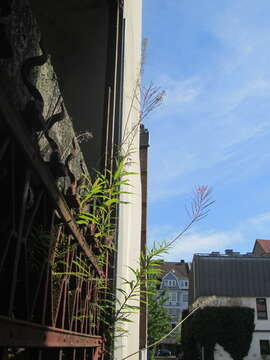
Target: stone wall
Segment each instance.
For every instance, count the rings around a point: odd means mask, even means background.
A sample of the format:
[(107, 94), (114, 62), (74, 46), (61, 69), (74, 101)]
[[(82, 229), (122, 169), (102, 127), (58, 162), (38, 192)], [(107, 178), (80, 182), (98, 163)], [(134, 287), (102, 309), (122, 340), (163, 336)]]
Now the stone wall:
[[(3, 25), (1, 28), (1, 38), (4, 38), (12, 51), (12, 53), (2, 51), (0, 61), (0, 73), (1, 81), (11, 102), (18, 112), (25, 115), (21, 118), (31, 134), (33, 141), (37, 143), (41, 156), (45, 161), (49, 160), (52, 149), (44, 135), (44, 131), (31, 131), (31, 122), (35, 122), (34, 116), (30, 111), (25, 112), (27, 103), (35, 99), (29, 90), (22, 74), (23, 64), (26, 64), (26, 60), (42, 55), (42, 50), (40, 44), (42, 36), (36, 19), (27, 0), (12, 0), (3, 2), (0, 21)], [(46, 129), (46, 123), (51, 116), (61, 112), (61, 103), (64, 109), (64, 115), (62, 120), (54, 124), (49, 131), (49, 135), (55, 142), (58, 146), (61, 160), (64, 162), (73, 149), (72, 140), (76, 135), (73, 128), (72, 120), (67, 111), (59, 86), (57, 76), (51, 62), (50, 54), (47, 54), (47, 60), (42, 66), (32, 66), (27, 70), (29, 82), (36, 88), (42, 97), (43, 101), (43, 105), (38, 104)], [(70, 167), (78, 178), (82, 172), (81, 165), (83, 156), (81, 152), (70, 163)], [(68, 177), (62, 177), (58, 183), (62, 190), (67, 189), (69, 182)], [(85, 137), (90, 141), (91, 135)], [(85, 165), (83, 170), (86, 171)]]

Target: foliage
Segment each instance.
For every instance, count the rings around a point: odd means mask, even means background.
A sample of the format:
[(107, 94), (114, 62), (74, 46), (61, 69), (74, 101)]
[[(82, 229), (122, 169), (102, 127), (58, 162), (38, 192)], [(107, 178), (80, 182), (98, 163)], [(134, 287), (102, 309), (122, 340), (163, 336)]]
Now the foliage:
[[(171, 330), (169, 323), (171, 319), (164, 307), (164, 305), (168, 299), (165, 289), (161, 292), (157, 293), (156, 286), (152, 286), (151, 292), (148, 296), (148, 344), (151, 344), (157, 341), (161, 337), (166, 334)], [(153, 358), (156, 350), (156, 346), (151, 349), (151, 358)], [(150, 290), (150, 286), (148, 289)]]
[(186, 206), (186, 211), (188, 215), (190, 220), (184, 228), (177, 234), (175, 238), (171, 240), (168, 244), (171, 248), (175, 244), (178, 239), (182, 237), (184, 233), (185, 233), (190, 229), (193, 224), (200, 221), (208, 215), (211, 206), (215, 201), (211, 199), (211, 195), (212, 189), (207, 186), (194, 186), (193, 197), (190, 202), (190, 206)]
[[(110, 339), (114, 339), (114, 338), (128, 335), (125, 325), (128, 323), (132, 322), (131, 315), (140, 310), (141, 295), (145, 293), (146, 297), (153, 296), (157, 293), (152, 289), (155, 289), (159, 281), (157, 279), (160, 273), (160, 256), (167, 252), (167, 243), (163, 243), (158, 246), (154, 245), (151, 250), (146, 250), (146, 253), (141, 253), (137, 268), (135, 269), (129, 266), (130, 276), (126, 279), (122, 277), (122, 282), (119, 288), (117, 288), (115, 293), (110, 295), (110, 299), (104, 299), (103, 304), (99, 305), (100, 310), (103, 315), (102, 321), (107, 325), (107, 335)], [(110, 319), (107, 318), (106, 314), (111, 314)]]
[[(100, 320), (106, 331), (107, 344), (112, 344), (117, 336), (127, 336), (126, 324), (132, 322), (132, 315), (140, 310), (140, 303), (144, 294), (145, 302), (156, 311), (150, 322), (150, 328), (157, 330), (149, 330), (152, 337), (148, 338), (150, 342), (154, 340), (153, 336), (160, 337), (166, 332), (165, 322), (168, 326), (169, 320), (167, 315), (162, 312), (162, 305), (165, 300), (163, 296), (156, 301), (154, 300), (157, 285), (159, 284), (161, 257), (170, 249), (179, 236), (168, 243), (163, 242), (159, 245), (154, 244), (151, 249), (146, 249), (145, 254), (141, 253), (137, 268), (129, 268), (130, 274), (122, 282), (115, 292), (104, 283), (103, 279), (93, 279), (89, 262), (84, 258), (76, 255), (77, 244), (71, 242), (63, 233), (55, 245), (51, 261), (53, 280), (56, 287), (60, 279), (68, 276), (86, 281), (91, 279), (96, 281), (96, 285), (101, 295), (98, 302), (94, 304), (98, 309)], [(100, 241), (101, 247), (100, 264), (102, 261), (102, 255), (109, 246), (101, 242), (104, 237), (114, 234), (114, 229), (111, 224), (113, 220), (112, 213), (121, 201), (120, 196), (123, 192), (120, 186), (129, 184), (125, 176), (131, 174), (124, 170), (124, 158), (119, 163), (115, 173), (108, 171), (106, 173), (96, 172), (96, 177), (93, 181), (86, 176), (86, 184), (83, 185), (78, 223), (84, 226), (96, 225), (96, 230), (93, 234), (96, 240)], [(192, 208), (190, 221), (185, 228), (187, 230), (191, 224), (199, 219), (201, 214), (211, 203), (208, 197), (210, 190), (206, 187), (196, 187), (195, 196), (200, 200), (196, 202), (196, 209)], [(33, 233), (33, 238), (44, 238), (45, 250), (48, 252), (50, 234), (39, 231), (37, 235)], [(69, 266), (66, 259), (68, 251), (75, 254)], [(157, 329), (162, 323), (162, 333)], [(44, 249), (39, 249), (41, 253)]]
[(80, 207), (79, 212), (77, 215), (77, 223), (80, 225), (92, 225), (95, 238), (108, 237), (113, 237), (115, 230), (115, 220), (114, 216), (117, 205), (122, 202), (120, 198), (121, 194), (129, 193), (122, 190), (122, 187), (129, 185), (129, 182), (127, 176), (134, 174), (125, 170), (126, 162), (126, 157), (121, 157), (120, 160), (115, 160), (115, 169), (114, 171), (106, 169), (102, 172), (95, 170), (93, 178), (84, 174), (85, 182), (80, 189)]
[(214, 358), (213, 354), (216, 343), (220, 344), (232, 357), (235, 360), (242, 360), (248, 353), (250, 346), (254, 329), (254, 310), (246, 307), (212, 307), (208, 306), (203, 309), (198, 310), (194, 315), (187, 320), (183, 326), (182, 335), (182, 343), (185, 355), (185, 360), (193, 359), (196, 358), (197, 346), (204, 346), (205, 352), (205, 357), (210, 360)]
[[(185, 354), (185, 360), (191, 360), (198, 359), (199, 357), (199, 353), (194, 336), (193, 332), (192, 331), (192, 323), (191, 318), (186, 321), (185, 321), (182, 326), (181, 333), (181, 342), (182, 348)], [(183, 310), (182, 315), (183, 319), (184, 318), (189, 314), (189, 310)], [(211, 360), (210, 356), (208, 360)]]
[[(200, 220), (207, 215), (209, 208), (213, 203), (210, 198), (211, 190), (206, 186), (196, 186), (194, 192), (194, 196), (192, 200), (189, 212), (190, 219), (186, 226), (177, 234), (175, 238), (167, 242), (163, 242), (159, 245), (154, 243), (152, 249), (146, 249), (146, 254), (141, 253), (138, 269), (136, 270), (129, 268), (136, 279), (129, 281), (124, 279), (121, 288), (117, 289), (115, 301), (118, 307), (118, 316), (114, 317), (113, 320), (116, 330), (120, 330), (120, 336), (124, 334), (127, 335), (126, 331), (121, 333), (121, 327), (125, 322), (121, 314), (122, 310), (125, 314), (125, 308), (124, 303), (128, 303), (129, 299), (138, 302), (129, 314), (128, 312), (127, 322), (130, 322), (130, 315), (139, 308), (138, 306), (142, 294), (146, 294), (149, 302), (151, 296), (156, 295), (156, 287), (159, 282), (161, 261), (156, 257), (164, 256), (174, 244), (190, 227), (194, 223)], [(164, 339), (172, 334), (182, 323), (181, 321), (175, 328), (163, 336), (160, 333), (159, 339), (152, 343), (147, 345), (147, 349), (154, 347)], [(129, 291), (124, 293), (124, 297), (118, 298), (119, 294), (122, 293), (122, 286), (124, 286), (129, 285)], [(122, 360), (128, 359), (137, 353), (137, 352), (130, 354), (123, 359)]]

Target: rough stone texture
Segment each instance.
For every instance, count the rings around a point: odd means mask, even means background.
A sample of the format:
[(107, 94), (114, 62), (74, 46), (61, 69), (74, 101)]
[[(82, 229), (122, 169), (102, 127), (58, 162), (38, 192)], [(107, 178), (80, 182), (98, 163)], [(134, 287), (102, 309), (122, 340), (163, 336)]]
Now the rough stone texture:
[[(22, 79), (21, 72), (22, 63), (27, 59), (42, 54), (39, 44), (41, 36), (38, 25), (27, 0), (13, 0), (11, 6), (11, 13), (5, 19), (5, 25), (6, 35), (9, 41), (13, 51), (13, 56), (9, 59), (0, 59), (0, 77), (2, 73), (7, 81), (6, 88), (7, 93), (15, 107), (19, 112), (23, 110), (27, 102), (32, 99), (30, 94)], [(31, 82), (35, 85), (42, 95), (44, 102), (43, 116), (46, 121), (52, 115), (61, 111), (61, 102), (63, 101), (58, 84), (57, 77), (51, 64), (49, 56), (47, 61), (44, 65), (36, 67), (31, 70)], [(60, 122), (55, 124), (49, 132), (51, 137), (55, 140), (59, 147), (62, 159), (65, 160), (72, 150), (72, 140), (75, 135), (72, 123), (72, 121), (65, 108), (65, 118)], [(37, 134), (38, 142), (41, 154), (44, 160), (48, 160), (50, 155), (51, 148), (43, 134)], [(76, 177), (80, 177), (82, 170), (79, 162), (84, 159), (81, 151), (76, 158), (72, 160), (70, 166)], [(58, 182), (61, 189), (66, 190), (70, 179), (66, 178)]]

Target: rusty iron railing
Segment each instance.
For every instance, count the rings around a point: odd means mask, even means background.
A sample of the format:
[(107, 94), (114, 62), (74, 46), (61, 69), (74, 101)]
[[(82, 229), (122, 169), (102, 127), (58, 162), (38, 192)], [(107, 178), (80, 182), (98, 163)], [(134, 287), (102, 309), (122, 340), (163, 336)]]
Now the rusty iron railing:
[[(104, 295), (99, 284), (106, 285), (108, 270), (108, 255), (106, 264), (98, 265), (98, 251), (90, 246), (93, 241), (90, 230), (78, 228), (64, 197), (59, 191), (47, 166), (41, 158), (33, 140), (24, 125), (21, 118), (7, 98), (0, 81), (0, 183), (2, 191), (0, 217), (0, 283), (1, 287), (0, 326), (0, 336), (1, 360), (12, 359), (68, 359), (85, 360), (89, 359), (100, 360), (104, 355), (104, 333), (100, 314), (99, 305)], [(87, 272), (80, 271), (82, 262), (87, 268)]]

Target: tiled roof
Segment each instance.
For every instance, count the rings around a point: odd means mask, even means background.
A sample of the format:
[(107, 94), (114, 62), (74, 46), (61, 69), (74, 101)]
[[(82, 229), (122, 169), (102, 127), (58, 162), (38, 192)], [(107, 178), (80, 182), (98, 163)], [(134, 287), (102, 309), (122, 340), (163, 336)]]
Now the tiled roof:
[(168, 273), (171, 272), (175, 274), (177, 278), (188, 278), (187, 265), (187, 263), (181, 262), (165, 262), (161, 265), (162, 273), (162, 277)]
[(270, 254), (270, 240), (257, 239), (256, 242), (260, 245), (264, 252)]

